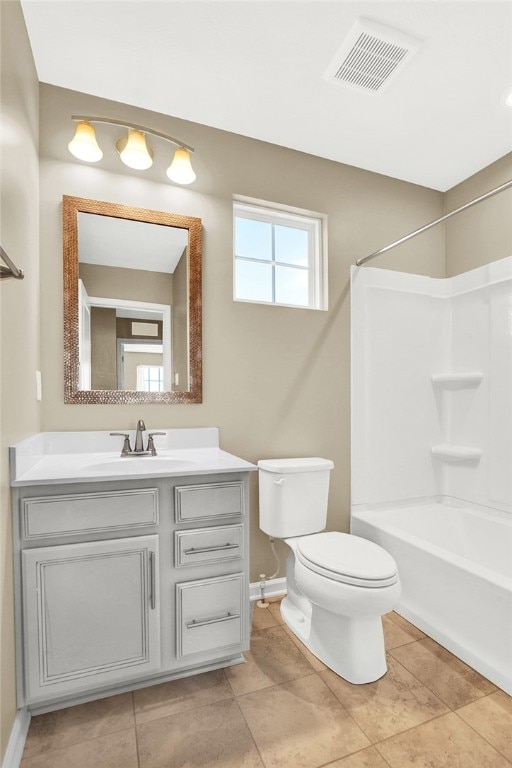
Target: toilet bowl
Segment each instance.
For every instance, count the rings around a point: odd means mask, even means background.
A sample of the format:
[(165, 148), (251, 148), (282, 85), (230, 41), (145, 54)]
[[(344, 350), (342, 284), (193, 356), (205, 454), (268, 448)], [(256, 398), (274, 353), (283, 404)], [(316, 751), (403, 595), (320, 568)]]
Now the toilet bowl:
[(386, 673), (386, 665), (381, 616), (392, 609), (399, 599), (401, 590), (397, 566), (391, 555), (375, 543), (353, 535), (336, 532), (322, 532), (326, 521), (329, 474), (334, 464), (326, 459), (306, 459), (264, 460), (259, 462), (260, 476), (260, 527), (271, 536), (283, 539), (291, 549), (287, 563), (287, 595), (281, 603), (281, 613), (286, 624), (315, 656), (335, 672), (351, 683), (362, 684), (374, 681)]
[[(390, 555), (380, 547), (362, 538), (342, 533), (331, 532), (284, 540), (291, 548), (287, 566), (287, 596), (280, 604), (283, 618), (288, 626), (323, 663), (352, 684), (361, 684), (371, 682), (383, 676), (387, 672), (381, 616), (391, 610), (399, 599), (401, 590), (396, 565)], [(320, 563), (308, 559), (303, 553), (313, 548), (315, 552), (321, 553), (324, 546), (330, 554), (327, 568), (320, 553), (316, 558)], [(331, 554), (338, 550), (337, 565)], [(347, 565), (348, 558), (356, 567)], [(309, 604), (309, 609), (304, 604), (304, 597)]]

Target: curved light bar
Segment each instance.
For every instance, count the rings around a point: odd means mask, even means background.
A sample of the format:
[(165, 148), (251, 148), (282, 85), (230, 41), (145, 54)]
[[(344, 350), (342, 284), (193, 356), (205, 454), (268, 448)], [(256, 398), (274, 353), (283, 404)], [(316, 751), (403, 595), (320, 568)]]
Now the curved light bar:
[(146, 134), (162, 139), (177, 147), (171, 164), (167, 171), (168, 177), (177, 184), (190, 184), (196, 179), (196, 175), (192, 168), (190, 155), (194, 152), (194, 148), (178, 139), (162, 132), (144, 126), (107, 117), (76, 115), (70, 118), (78, 123), (75, 137), (69, 142), (68, 147), (71, 153), (78, 158), (87, 162), (95, 162), (101, 158), (103, 154), (96, 141), (93, 123), (99, 123), (119, 126), (128, 130), (128, 134), (120, 138), (116, 143), (116, 148), (122, 161), (129, 167), (140, 170), (148, 169), (152, 164), (153, 151), (146, 141)]

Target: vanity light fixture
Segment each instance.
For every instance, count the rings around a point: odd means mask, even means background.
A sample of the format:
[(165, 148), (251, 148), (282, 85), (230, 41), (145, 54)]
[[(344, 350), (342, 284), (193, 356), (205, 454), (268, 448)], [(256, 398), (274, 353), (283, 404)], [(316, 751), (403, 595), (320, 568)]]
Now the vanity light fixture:
[(178, 147), (175, 151), (173, 161), (167, 170), (166, 173), (169, 179), (179, 184), (187, 184), (191, 183), (196, 179), (196, 175), (191, 165), (190, 158), (190, 153), (188, 149), (184, 147)]
[(77, 126), (75, 134), (73, 138), (68, 144), (69, 151), (77, 158), (87, 162), (96, 162), (103, 158), (103, 153), (96, 141), (96, 135), (94, 127), (87, 121), (80, 121)]
[(153, 162), (153, 152), (146, 139), (146, 134), (162, 139), (176, 146), (173, 160), (166, 173), (170, 180), (178, 184), (190, 184), (197, 178), (191, 164), (191, 154), (194, 148), (167, 134), (142, 126), (131, 123), (127, 123), (111, 118), (83, 116), (72, 116), (72, 120), (77, 122), (75, 135), (68, 145), (69, 151), (77, 158), (87, 162), (98, 162), (104, 155), (96, 140), (96, 134), (93, 123), (100, 123), (121, 126), (129, 131), (115, 142), (115, 146), (123, 163), (129, 167), (138, 170), (144, 170), (150, 168)]
[(124, 136), (117, 140), (115, 145), (121, 159), (124, 164), (129, 167), (138, 170), (145, 170), (152, 166), (153, 160), (153, 153), (147, 144), (145, 134), (138, 130), (130, 130), (128, 135)]

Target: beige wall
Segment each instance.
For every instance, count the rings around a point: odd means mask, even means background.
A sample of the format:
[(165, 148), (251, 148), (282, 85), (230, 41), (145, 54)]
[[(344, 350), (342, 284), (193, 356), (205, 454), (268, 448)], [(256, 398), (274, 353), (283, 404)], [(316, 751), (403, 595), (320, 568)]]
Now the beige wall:
[(117, 382), (117, 348), (116, 325), (116, 313), (115, 309), (99, 307), (91, 307), (91, 389), (101, 389), (114, 390), (118, 389)]
[(173, 278), (172, 274), (143, 270), (138, 270), (85, 263), (80, 263), (79, 272), (89, 296), (150, 302), (171, 305), (173, 292)]
[[(203, 229), (203, 336), (204, 396), (202, 405), (96, 406), (63, 405), (62, 342), (43, 346), (43, 376), (46, 381), (43, 414), (44, 430), (133, 428), (139, 417), (150, 427), (219, 426), (222, 448), (255, 462), (261, 458), (307, 455), (327, 456), (335, 461), (330, 498), (329, 527), (347, 530), (349, 517), (350, 443), (350, 370), (349, 269), (356, 259), (442, 214), (443, 197), (441, 193), (280, 147), (51, 86), (41, 86), (41, 275), (42, 327), (50, 338), (62, 339), (62, 275), (61, 200), (63, 194), (134, 205), (202, 217)], [(232, 301), (232, 194), (246, 195), (328, 214), (329, 240), (329, 312), (324, 312), (241, 303)], [(65, 148), (73, 132), (71, 114), (106, 114), (146, 125), (182, 138), (196, 148), (193, 163), (199, 179), (192, 187), (179, 187), (166, 182), (165, 170), (169, 162), (168, 148), (154, 140), (155, 162), (149, 173), (131, 172), (120, 164), (112, 145), (120, 130), (97, 130), (105, 154), (100, 167), (91, 167), (73, 160)], [(380, 260), (379, 266), (413, 271), (440, 277), (444, 275), (444, 233), (436, 229)], [(271, 573), (274, 567), (266, 538), (258, 531), (257, 484), (253, 476), (252, 489), (251, 578), (262, 572)]]
[[(512, 255), (512, 188), (509, 189), (473, 207), (446, 222), (446, 276), (451, 276)], [(445, 212), (449, 212), (512, 179), (512, 152), (445, 193)]]
[(5, 752), (16, 711), (12, 541), (8, 458), (8, 445), (41, 430), (40, 408), (35, 399), (35, 370), (39, 368), (39, 289), (38, 232), (39, 211), (38, 186), (38, 83), (19, 2), (1, 2), (1, 100), (2, 128), (0, 153), (1, 161), (1, 243), (15, 264), (25, 271), (24, 281), (7, 280), (0, 282), (0, 360), (1, 372), (0, 407), (0, 484), (0, 705), (0, 764)]

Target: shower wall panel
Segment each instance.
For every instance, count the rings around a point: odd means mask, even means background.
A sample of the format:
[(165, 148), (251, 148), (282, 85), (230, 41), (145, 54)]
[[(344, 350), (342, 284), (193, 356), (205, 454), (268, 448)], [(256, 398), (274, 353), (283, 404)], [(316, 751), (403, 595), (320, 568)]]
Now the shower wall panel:
[(445, 330), (448, 322), (446, 302), (439, 296), (443, 289), (443, 281), (426, 277), (370, 268), (354, 269), (352, 273), (352, 504), (372, 504), (435, 495), (438, 491), (438, 469), (432, 462), (430, 446), (442, 440), (435, 397), (431, 381), (431, 370), (445, 367), (450, 350)]
[(512, 256), (481, 268), (445, 280), (370, 268), (352, 269), (352, 504), (378, 504), (436, 496), (445, 496), (508, 511), (512, 509)]

